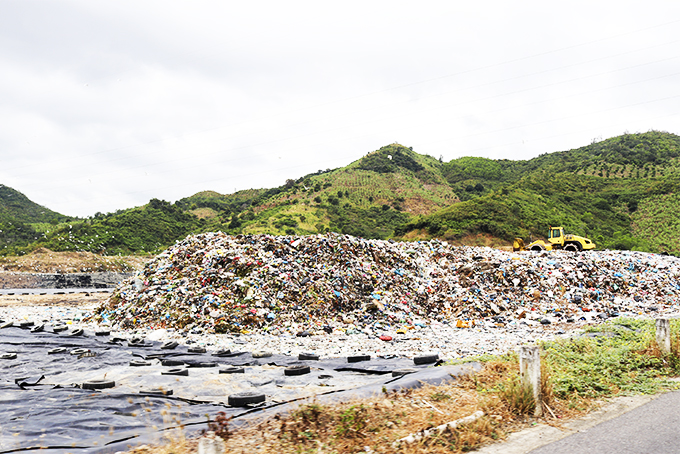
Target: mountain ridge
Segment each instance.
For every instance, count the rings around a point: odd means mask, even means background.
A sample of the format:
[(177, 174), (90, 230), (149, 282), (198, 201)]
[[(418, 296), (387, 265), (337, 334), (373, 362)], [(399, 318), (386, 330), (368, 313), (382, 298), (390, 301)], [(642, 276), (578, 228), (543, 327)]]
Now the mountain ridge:
[[(479, 157), (463, 157), (444, 162), (397, 143), (384, 146), (341, 168), (323, 170), (293, 179), (278, 187), (244, 190), (229, 195), (206, 190), (172, 203), (153, 199), (146, 205), (83, 219), (67, 218), (23, 199), (25, 209), (6, 210), (7, 198), (20, 199), (18, 191), (0, 191), (0, 228), (14, 220), (15, 232), (11, 238), (0, 232), (0, 240), (5, 243), (2, 253), (20, 253), (42, 246), (55, 250), (84, 250), (107, 254), (149, 253), (159, 251), (189, 234), (218, 229), (233, 234), (305, 235), (332, 231), (370, 238), (425, 239), (436, 237), (463, 244), (474, 238), (474, 244), (507, 244), (514, 236), (541, 237), (550, 225), (563, 225), (574, 233), (589, 236), (601, 247), (680, 253), (680, 237), (671, 226), (680, 226), (677, 191), (680, 187), (680, 136), (666, 132), (650, 131), (646, 133), (624, 134), (570, 150), (546, 153), (529, 160), (492, 159)], [(36, 206), (44, 212), (39, 217)]]

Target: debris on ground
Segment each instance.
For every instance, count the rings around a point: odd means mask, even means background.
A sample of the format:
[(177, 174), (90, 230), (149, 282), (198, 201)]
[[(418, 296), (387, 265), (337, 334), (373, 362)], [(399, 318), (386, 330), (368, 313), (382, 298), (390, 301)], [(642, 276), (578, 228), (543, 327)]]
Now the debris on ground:
[(78, 251), (56, 252), (43, 247), (25, 255), (17, 256), (0, 257), (0, 272), (57, 273), (112, 272), (131, 272), (142, 268), (149, 261), (151, 257), (139, 256), (106, 256), (84, 251)]
[(169, 328), (192, 333), (248, 333), (253, 331), (304, 336), (340, 330), (347, 334), (364, 332), (390, 336), (437, 322), (464, 329), (476, 326), (501, 327), (521, 325), (541, 326), (587, 320), (603, 320), (620, 315), (659, 313), (675, 309), (680, 297), (680, 260), (673, 257), (631, 251), (547, 252), (509, 252), (486, 248), (453, 246), (438, 240), (413, 243), (364, 239), (332, 233), (312, 236), (230, 235), (218, 232), (190, 236), (159, 255), (134, 277), (121, 283), (109, 299), (96, 310), (96, 320), (120, 329)]

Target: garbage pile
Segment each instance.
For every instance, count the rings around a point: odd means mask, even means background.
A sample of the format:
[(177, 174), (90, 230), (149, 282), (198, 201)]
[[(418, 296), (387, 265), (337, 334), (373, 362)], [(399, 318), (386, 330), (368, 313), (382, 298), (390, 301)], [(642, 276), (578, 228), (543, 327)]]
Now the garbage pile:
[(135, 276), (121, 283), (106, 302), (95, 311), (95, 321), (120, 329), (151, 328), (174, 328), (180, 332), (203, 333), (245, 333), (260, 330), (276, 334), (320, 334), (341, 330), (348, 334), (363, 332), (399, 332), (428, 325), (432, 322), (449, 323), (461, 328), (473, 326), (480, 321), (500, 327), (513, 320), (524, 319), (545, 324), (578, 320), (587, 312), (604, 319), (622, 314), (644, 314), (672, 309), (680, 300), (680, 260), (672, 257), (630, 251), (554, 252), (507, 252), (489, 248), (456, 247), (438, 240), (413, 243), (364, 239), (332, 233), (312, 236), (230, 235), (218, 232), (190, 236), (159, 255)]

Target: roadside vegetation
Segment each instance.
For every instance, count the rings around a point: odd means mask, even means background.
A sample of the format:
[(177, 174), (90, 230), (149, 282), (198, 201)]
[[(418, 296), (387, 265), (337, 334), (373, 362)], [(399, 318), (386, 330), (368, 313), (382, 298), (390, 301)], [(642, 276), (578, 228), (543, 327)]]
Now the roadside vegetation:
[[(543, 343), (541, 347), (542, 369), (542, 392), (545, 406), (542, 419), (533, 418), (534, 404), (532, 394), (520, 381), (517, 354), (476, 358), (485, 365), (479, 373), (462, 377), (448, 385), (423, 387), (418, 389), (386, 393), (366, 400), (327, 405), (312, 402), (301, 406), (290, 414), (255, 423), (237, 430), (229, 419), (214, 414), (210, 428), (225, 441), (228, 453), (341, 453), (360, 452), (393, 453), (458, 453), (471, 451), (485, 444), (501, 441), (510, 433), (540, 422), (559, 427), (564, 420), (580, 416), (597, 407), (607, 398), (624, 395), (657, 393), (676, 388), (676, 383), (667, 379), (680, 375), (680, 323), (672, 321), (672, 352), (668, 355), (662, 355), (654, 338), (654, 322), (647, 320), (622, 319), (589, 328), (579, 337)], [(136, 453), (196, 453), (196, 440), (176, 434), (159, 446), (145, 446), (134, 449)], [(472, 415), (481, 410), (485, 414), (472, 422), (439, 432), (412, 443), (393, 443), (409, 435)]]

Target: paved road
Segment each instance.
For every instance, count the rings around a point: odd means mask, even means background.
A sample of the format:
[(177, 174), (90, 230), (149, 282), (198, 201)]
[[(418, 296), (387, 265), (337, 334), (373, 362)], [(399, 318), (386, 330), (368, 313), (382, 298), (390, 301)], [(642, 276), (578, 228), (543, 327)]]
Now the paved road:
[(645, 453), (661, 454), (680, 453), (680, 390), (662, 395), (656, 399), (616, 418), (604, 422), (591, 428), (546, 445), (531, 451), (530, 454), (560, 454), (593, 453), (640, 454)]

